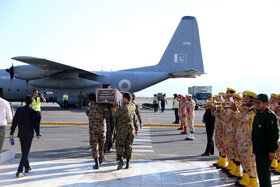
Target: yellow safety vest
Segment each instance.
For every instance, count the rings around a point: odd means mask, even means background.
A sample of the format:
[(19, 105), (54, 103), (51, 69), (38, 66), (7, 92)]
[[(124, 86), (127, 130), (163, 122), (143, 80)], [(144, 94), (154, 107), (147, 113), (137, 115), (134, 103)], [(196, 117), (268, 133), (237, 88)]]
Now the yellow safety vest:
[(37, 99), (34, 98), (34, 102), (32, 108), (36, 111), (41, 111), (40, 105), (40, 101), (41, 101), (40, 97), (35, 98)]
[(68, 101), (68, 95), (63, 95), (63, 102), (64, 100)]
[(174, 109), (177, 108), (178, 109), (179, 108), (179, 104), (177, 99), (178, 98), (174, 99), (173, 109), (174, 107)]

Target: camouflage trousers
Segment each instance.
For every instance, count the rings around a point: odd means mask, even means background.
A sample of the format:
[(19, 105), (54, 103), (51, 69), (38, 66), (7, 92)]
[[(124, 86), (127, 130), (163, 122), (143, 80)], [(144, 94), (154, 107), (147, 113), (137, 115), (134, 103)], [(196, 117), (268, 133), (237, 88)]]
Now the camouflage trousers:
[(179, 111), (179, 118), (181, 125), (182, 127), (183, 125), (183, 121), (182, 123), (183, 119), (183, 115), (182, 112)]
[(90, 142), (89, 142), (91, 146), (92, 155), (93, 159), (98, 158), (104, 158), (104, 147), (106, 140), (106, 131), (104, 127), (104, 126), (101, 125), (96, 127), (91, 128), (90, 132)]
[(130, 159), (132, 156), (132, 146), (134, 139), (134, 135), (133, 130), (122, 128), (117, 128), (116, 135), (116, 155), (119, 156), (123, 156), (125, 158)]
[(215, 134), (214, 139), (215, 137), (215, 144), (218, 150), (221, 155), (222, 156), (226, 156), (226, 154), (224, 150), (223, 143), (223, 130), (221, 121), (218, 119), (216, 120), (215, 121)]
[(107, 118), (106, 121), (107, 130), (106, 131), (106, 137), (105, 150), (108, 150), (110, 147), (111, 149), (114, 141), (115, 135), (115, 124), (112, 117), (111, 118)]
[(256, 162), (255, 154), (253, 153), (252, 152), (252, 143), (249, 139), (248, 141), (242, 141), (242, 146), (238, 146), (239, 159), (243, 169), (244, 170), (246, 171), (249, 177), (257, 177), (257, 173)]
[(195, 128), (194, 130), (194, 118), (187, 117), (187, 121), (190, 132), (194, 132)]
[(233, 123), (231, 122), (230, 121), (227, 125), (227, 126), (225, 130), (227, 139), (226, 142), (226, 151), (228, 159), (234, 160), (236, 156), (235, 151), (236, 147), (236, 143), (235, 136), (236, 128), (235, 128)]
[(182, 115), (181, 119), (180, 117), (181, 123), (183, 126), (183, 128), (187, 128), (186, 123), (186, 114), (182, 114)]

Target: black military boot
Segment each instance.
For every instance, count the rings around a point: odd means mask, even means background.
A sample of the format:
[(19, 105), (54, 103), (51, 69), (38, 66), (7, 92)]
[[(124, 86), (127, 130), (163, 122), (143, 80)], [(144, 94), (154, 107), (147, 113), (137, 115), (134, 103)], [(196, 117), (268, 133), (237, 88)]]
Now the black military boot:
[(99, 164), (101, 165), (103, 163), (104, 159), (101, 157), (99, 157)]
[(117, 169), (118, 170), (122, 169), (125, 164), (122, 156), (118, 156), (119, 162)]
[(93, 169), (99, 169), (99, 159), (97, 158), (93, 159), (95, 160), (95, 166), (94, 164)]
[(127, 158), (126, 165), (126, 169), (129, 169), (130, 165), (130, 160), (131, 159)]

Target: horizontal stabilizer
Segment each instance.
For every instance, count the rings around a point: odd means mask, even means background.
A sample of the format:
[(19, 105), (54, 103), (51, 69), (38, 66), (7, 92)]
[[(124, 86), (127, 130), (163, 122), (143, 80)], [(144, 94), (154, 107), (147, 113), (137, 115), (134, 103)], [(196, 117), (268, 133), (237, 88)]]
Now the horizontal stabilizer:
[(199, 71), (192, 69), (188, 70), (180, 71), (177, 72), (171, 73), (168, 74), (170, 75), (174, 78), (196, 78), (197, 76), (201, 76), (202, 73)]

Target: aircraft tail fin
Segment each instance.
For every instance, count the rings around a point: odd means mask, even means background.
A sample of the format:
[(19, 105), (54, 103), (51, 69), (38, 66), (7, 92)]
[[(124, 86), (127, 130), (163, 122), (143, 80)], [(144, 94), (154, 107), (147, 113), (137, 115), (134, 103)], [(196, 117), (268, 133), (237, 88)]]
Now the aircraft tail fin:
[(184, 16), (181, 20), (176, 30), (165, 51), (160, 61), (157, 65), (153, 66), (140, 68), (136, 68), (135, 70), (142, 71), (154, 71), (165, 72), (169, 73), (172, 77), (176, 78), (181, 77), (194, 77), (199, 76), (204, 73), (204, 69), (201, 50), (199, 34), (197, 21), (196, 21), (195, 17), (189, 16)]
[(204, 74), (204, 69), (201, 50), (199, 34), (197, 21), (196, 21), (195, 17), (189, 16), (184, 16), (181, 20), (173, 36), (162, 57), (160, 61), (157, 66), (160, 71), (167, 71), (175, 77), (185, 77), (184, 74), (188, 71), (193, 74), (197, 76)]

